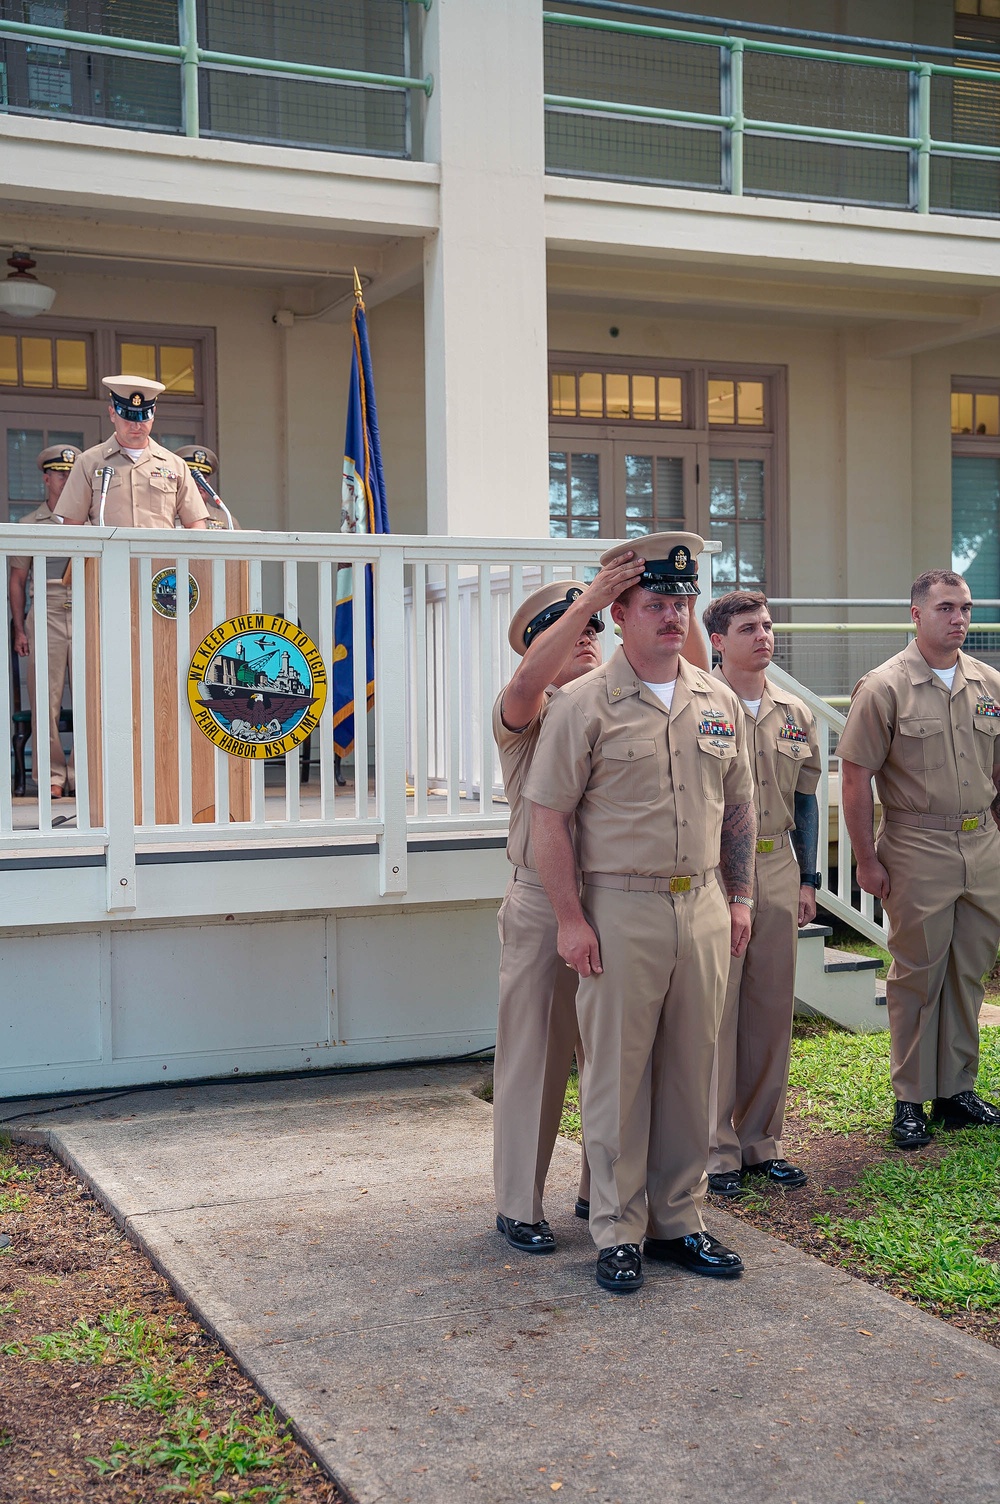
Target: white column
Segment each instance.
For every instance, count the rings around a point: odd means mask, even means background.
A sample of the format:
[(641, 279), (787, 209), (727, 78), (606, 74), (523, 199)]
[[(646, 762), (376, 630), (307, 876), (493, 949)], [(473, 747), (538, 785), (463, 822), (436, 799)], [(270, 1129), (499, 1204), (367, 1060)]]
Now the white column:
[(425, 66), (436, 82), (427, 117), (427, 158), (441, 165), (440, 232), (427, 242), (424, 275), (428, 534), (547, 537), (547, 358), (544, 207), (544, 139), (541, 5), (532, 0), (436, 0), (427, 16)]

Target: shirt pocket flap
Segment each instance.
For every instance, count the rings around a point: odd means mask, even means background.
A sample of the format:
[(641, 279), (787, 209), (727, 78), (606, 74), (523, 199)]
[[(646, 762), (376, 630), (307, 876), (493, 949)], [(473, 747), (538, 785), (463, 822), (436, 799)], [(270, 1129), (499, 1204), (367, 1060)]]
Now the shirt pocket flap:
[(726, 738), (715, 736), (704, 736), (698, 738), (699, 751), (720, 759), (727, 759), (735, 757), (737, 753), (735, 738)]
[(779, 738), (776, 742), (776, 748), (778, 752), (792, 759), (800, 760), (806, 758), (811, 750), (809, 744), (805, 742), (798, 742), (785, 738)]
[(993, 715), (985, 715), (975, 714), (974, 719), (975, 729), (992, 737), (1000, 736), (1000, 717)]
[(638, 738), (632, 739), (618, 738), (611, 740), (607, 740), (603, 743), (602, 752), (605, 758), (611, 760), (630, 761), (655, 755), (656, 745), (654, 740), (650, 738)]
[(897, 723), (898, 733), (902, 736), (925, 738), (942, 734), (943, 728), (942, 719), (935, 717), (899, 716)]

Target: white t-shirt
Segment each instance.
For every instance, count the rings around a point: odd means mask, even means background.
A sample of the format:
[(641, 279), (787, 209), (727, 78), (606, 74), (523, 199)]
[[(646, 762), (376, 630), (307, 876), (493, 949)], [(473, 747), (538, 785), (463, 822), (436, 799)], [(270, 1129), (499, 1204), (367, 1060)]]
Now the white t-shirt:
[(933, 672), (944, 681), (950, 692), (953, 687), (953, 683), (957, 667), (957, 664), (948, 669), (934, 669)]
[(671, 705), (676, 683), (676, 678), (666, 683), (651, 683), (648, 681), (643, 681), (647, 687), (658, 697), (669, 710)]
[(762, 697), (755, 700), (743, 700), (742, 702), (751, 715), (756, 719), (762, 702)]
[(133, 449), (120, 446), (123, 453), (127, 455), (136, 464), (147, 452), (146, 448), (140, 449)]

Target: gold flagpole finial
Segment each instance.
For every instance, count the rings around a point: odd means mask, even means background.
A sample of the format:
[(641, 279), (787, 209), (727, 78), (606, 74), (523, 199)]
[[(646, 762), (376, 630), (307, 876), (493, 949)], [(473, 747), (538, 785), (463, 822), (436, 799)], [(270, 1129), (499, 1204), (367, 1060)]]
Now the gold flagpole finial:
[(361, 281), (356, 267), (353, 268), (354, 278), (354, 294), (357, 304), (363, 307), (363, 293)]

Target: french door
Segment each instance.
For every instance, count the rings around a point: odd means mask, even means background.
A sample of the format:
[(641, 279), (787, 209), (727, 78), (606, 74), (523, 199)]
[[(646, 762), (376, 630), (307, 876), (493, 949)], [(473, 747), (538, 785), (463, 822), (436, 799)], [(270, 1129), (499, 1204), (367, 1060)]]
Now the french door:
[(648, 438), (631, 432), (624, 436), (584, 436), (577, 431), (564, 437), (554, 428), (551, 440), (549, 482), (550, 536), (570, 538), (634, 538), (650, 532), (687, 530), (723, 544), (713, 560), (713, 593), (718, 595), (735, 588), (768, 589), (769, 559), (773, 555), (770, 452), (766, 446), (729, 438), (714, 442), (693, 438)]

